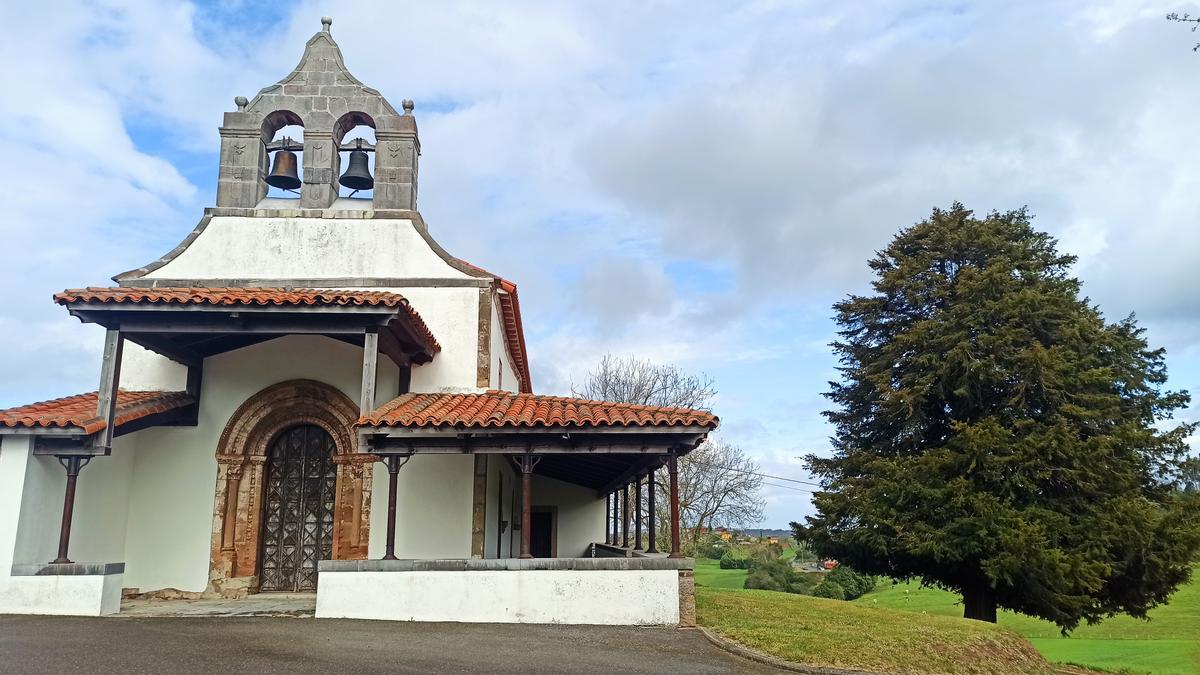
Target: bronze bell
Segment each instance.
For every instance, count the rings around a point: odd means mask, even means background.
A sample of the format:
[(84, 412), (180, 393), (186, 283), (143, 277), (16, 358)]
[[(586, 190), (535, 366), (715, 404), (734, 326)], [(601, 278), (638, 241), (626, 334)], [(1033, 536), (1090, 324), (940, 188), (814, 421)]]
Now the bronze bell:
[(270, 185), (277, 188), (287, 190), (294, 190), (300, 187), (302, 183), (298, 175), (297, 157), (295, 153), (286, 149), (275, 152), (273, 168), (265, 180)]
[(347, 170), (340, 178), (341, 185), (356, 191), (373, 189), (373, 178), (369, 170), (367, 153), (360, 149), (350, 151)]

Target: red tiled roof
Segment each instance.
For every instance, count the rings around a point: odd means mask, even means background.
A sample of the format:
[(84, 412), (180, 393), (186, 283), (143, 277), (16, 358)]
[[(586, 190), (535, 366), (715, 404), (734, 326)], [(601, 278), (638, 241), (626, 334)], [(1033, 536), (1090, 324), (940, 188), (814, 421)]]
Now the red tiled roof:
[(81, 289), (69, 289), (54, 295), (54, 301), (60, 305), (95, 304), (130, 304), (244, 306), (359, 306), (396, 308), (406, 313), (418, 337), (423, 338), (428, 348), (435, 353), (440, 351), (440, 345), (424, 321), (404, 296), (394, 292), (271, 288), (202, 287), (169, 287), (147, 288), (125, 287), (90, 287)]
[[(0, 410), (0, 426), (12, 428), (80, 428), (84, 434), (96, 433), (104, 428), (105, 421), (96, 415), (98, 396), (97, 391)], [(115, 427), (147, 416), (187, 406), (195, 402), (194, 397), (186, 392), (144, 391), (132, 391), (120, 390), (118, 394)]]
[(510, 427), (572, 427), (576, 428), (701, 426), (713, 429), (718, 425), (718, 418), (708, 411), (660, 407), (490, 390), (479, 394), (449, 393), (406, 393), (359, 419), (358, 426), (487, 428)]
[(532, 387), (519, 301), (516, 285), (503, 279), (498, 278), (501, 288), (506, 292), (498, 296), (505, 329), (505, 341), (508, 346), (515, 370), (518, 374), (521, 381), (519, 388), (521, 392), (532, 393)]

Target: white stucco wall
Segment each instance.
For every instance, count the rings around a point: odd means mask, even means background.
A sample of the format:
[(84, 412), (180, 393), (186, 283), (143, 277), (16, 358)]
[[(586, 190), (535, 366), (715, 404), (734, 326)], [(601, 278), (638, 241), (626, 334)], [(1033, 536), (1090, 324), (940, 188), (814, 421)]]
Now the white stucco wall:
[[(503, 558), (512, 557), (513, 495), (517, 480), (506, 459), (498, 456), (489, 456), (485, 524), (485, 558)], [(508, 522), (504, 532), (500, 533), (499, 517)], [(496, 547), (499, 538), (499, 549)], [(497, 516), (498, 510), (501, 515)]]
[(32, 450), (32, 437), (5, 435), (0, 437), (0, 578), (7, 578), (13, 563), (17, 547), (19, 527), (23, 506), (25, 491), (27, 470)]
[[(119, 606), (122, 579), (120, 574), (71, 576), (10, 576), (13, 564), (46, 563), (56, 555), (64, 482), (63, 471), (52, 458), (32, 456), (32, 437), (0, 435), (0, 613), (83, 615), (97, 615), (116, 612)], [(118, 462), (116, 468), (98, 477), (96, 487), (84, 496), (81, 479), (75, 510), (75, 532), (84, 527), (96, 528), (92, 535), (72, 537), (71, 556), (78, 561), (105, 555), (122, 545), (124, 516), (124, 502), (119, 496), (100, 496), (98, 491), (120, 474), (127, 463)], [(54, 479), (53, 469), (58, 469), (58, 480)], [(54, 463), (53, 467), (45, 465), (47, 460)]]
[(122, 576), (118, 574), (102, 575), (0, 577), (0, 614), (21, 614), (97, 616), (119, 612), (122, 587)]
[(532, 494), (531, 503), (533, 507), (548, 506), (556, 507), (557, 557), (583, 557), (590, 544), (604, 541), (605, 498), (597, 498), (594, 490), (549, 478), (535, 475), (531, 487)]
[(477, 391), (478, 317), (478, 287), (398, 287), (388, 288), (363, 289), (395, 292), (404, 296), (425, 322), (442, 348), (430, 363), (412, 368), (411, 390), (417, 392), (462, 391)]
[[(470, 558), (471, 532), (473, 459), (467, 455), (426, 455), (415, 457), (399, 471), (398, 478), (396, 531), (396, 555), (400, 558)], [(388, 497), (388, 474), (381, 462), (374, 466), (370, 538), (367, 552), (370, 559), (384, 556)]]
[(326, 277), (412, 277), (469, 278), (466, 274), (452, 268), (431, 249), (410, 220), (349, 218), (283, 218), (222, 216), (212, 218), (202, 233), (182, 253), (162, 267), (148, 274), (147, 278), (221, 278), (304, 279)]
[(532, 570), (469, 571), (349, 572), (322, 572), (317, 598), (316, 617), (419, 621), (617, 625), (677, 625), (680, 619), (678, 570)]
[(127, 390), (144, 391), (182, 391), (186, 389), (187, 367), (147, 350), (127, 340), (124, 343), (120, 379), (120, 387)]

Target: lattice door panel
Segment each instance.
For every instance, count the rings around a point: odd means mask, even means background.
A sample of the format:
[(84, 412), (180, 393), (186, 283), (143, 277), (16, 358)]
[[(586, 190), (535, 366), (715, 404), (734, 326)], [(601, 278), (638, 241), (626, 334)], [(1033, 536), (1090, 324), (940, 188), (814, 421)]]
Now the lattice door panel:
[(317, 562), (330, 557), (332, 552), (336, 467), (332, 460), (335, 449), (332, 437), (321, 428), (313, 425), (301, 425), (284, 431), (273, 443), (269, 453), (265, 474), (260, 589), (264, 591), (315, 591), (317, 583)]

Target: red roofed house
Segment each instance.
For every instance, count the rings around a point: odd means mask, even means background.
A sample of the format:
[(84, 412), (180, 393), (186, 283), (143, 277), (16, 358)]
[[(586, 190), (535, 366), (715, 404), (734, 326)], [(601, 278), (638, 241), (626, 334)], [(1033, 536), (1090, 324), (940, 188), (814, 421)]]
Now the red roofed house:
[[(316, 616), (417, 620), (670, 624), (691, 621), (691, 561), (679, 557), (677, 505), (653, 503), (655, 471), (668, 481), (677, 457), (694, 448), (718, 423), (710, 413), (534, 395), (516, 285), (450, 255), (436, 243), (416, 206), (419, 142), (410, 100), (399, 111), (348, 72), (325, 19), (294, 72), (223, 116), (217, 200), (178, 247), (146, 266), (114, 276), (115, 287), (66, 290), (53, 299), (74, 317), (107, 330), (98, 391), (0, 411), (0, 613), (104, 614), (119, 611), (122, 592), (148, 594), (167, 589), (228, 599), (269, 591), (316, 593)], [(620, 512), (646, 489), (649, 509), (672, 509), (671, 551), (656, 550), (653, 513)], [(284, 126), (303, 126), (303, 140), (277, 138)], [(354, 129), (373, 131), (373, 142), (350, 141)], [(272, 197), (268, 185), (293, 191)]]

